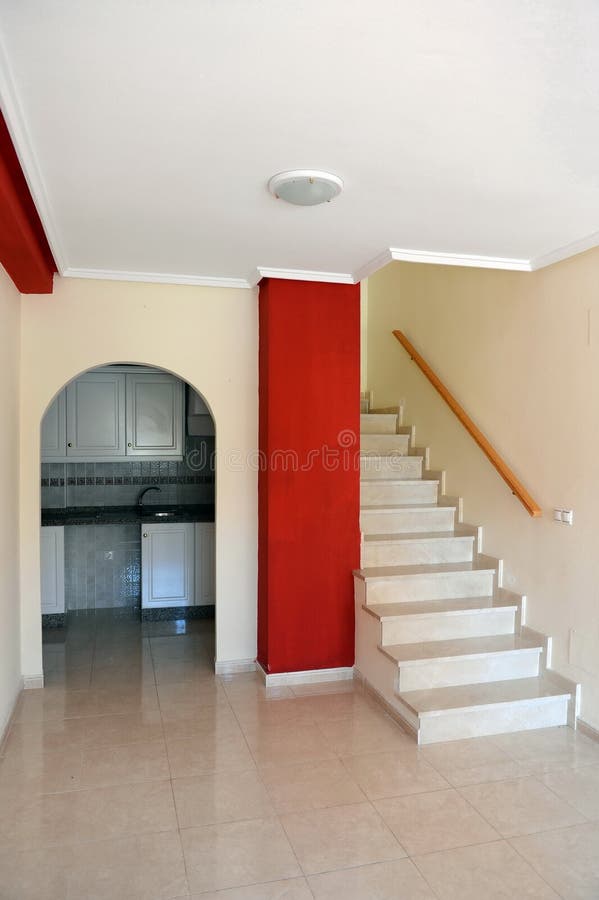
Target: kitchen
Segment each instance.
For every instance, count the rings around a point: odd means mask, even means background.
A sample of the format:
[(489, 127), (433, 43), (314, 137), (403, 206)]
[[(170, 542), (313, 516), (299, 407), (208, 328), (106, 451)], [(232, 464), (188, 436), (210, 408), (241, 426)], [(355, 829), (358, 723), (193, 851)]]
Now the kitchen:
[(191, 631), (191, 621), (205, 620), (203, 628), (213, 628), (215, 596), (214, 498), (215, 494), (214, 421), (204, 401), (192, 388), (168, 372), (152, 367), (121, 364), (95, 368), (77, 377), (56, 396), (43, 418), (41, 434), (41, 583), (44, 642), (60, 643), (62, 633), (86, 621), (170, 622), (164, 633)]

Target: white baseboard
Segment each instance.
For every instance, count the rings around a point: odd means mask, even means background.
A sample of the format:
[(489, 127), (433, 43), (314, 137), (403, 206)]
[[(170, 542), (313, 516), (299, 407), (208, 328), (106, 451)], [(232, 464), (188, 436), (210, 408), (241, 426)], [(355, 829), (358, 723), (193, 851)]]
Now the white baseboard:
[(353, 679), (354, 675), (354, 667), (345, 667), (321, 669), (269, 674), (258, 663), (257, 667), (259, 672), (262, 676), (266, 685), (272, 687), (291, 685), (309, 684), (323, 682), (330, 682)]
[(4, 721), (0, 723), (0, 751), (8, 734), (8, 733), (16, 708), (23, 686), (23, 678), (21, 678), (19, 682), (17, 690), (7, 715), (5, 716)]
[(599, 742), (599, 730), (589, 724), (580, 718), (577, 718), (576, 729), (589, 738), (594, 741)]
[(42, 674), (25, 676), (23, 678), (23, 687), (25, 690), (34, 689), (39, 689), (44, 687), (44, 677), (43, 672)]
[(257, 665), (256, 661), (253, 657), (249, 659), (229, 660), (215, 662), (215, 673), (218, 675), (232, 675), (256, 671)]

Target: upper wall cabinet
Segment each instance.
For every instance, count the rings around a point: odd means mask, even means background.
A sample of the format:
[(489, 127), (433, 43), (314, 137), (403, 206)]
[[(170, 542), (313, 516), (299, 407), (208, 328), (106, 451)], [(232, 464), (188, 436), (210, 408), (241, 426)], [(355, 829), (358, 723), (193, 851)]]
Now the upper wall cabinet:
[(63, 390), (51, 404), (46, 412), (42, 421), (41, 434), (41, 453), (44, 460), (49, 460), (63, 459), (66, 455), (66, 394)]
[(182, 459), (184, 447), (183, 418), (183, 385), (180, 380), (166, 373), (137, 369), (131, 372), (121, 366), (87, 373), (74, 381), (57, 397), (44, 416), (41, 433), (42, 461), (113, 461), (131, 457), (138, 459)]
[(183, 386), (181, 381), (167, 374), (152, 373), (126, 375), (127, 441), (127, 455), (136, 456), (155, 455), (181, 457), (182, 451), (183, 422), (182, 418), (183, 404)]
[(67, 457), (88, 458), (106, 457), (111, 458), (124, 456), (126, 443), (125, 434), (125, 375), (117, 373), (90, 372), (77, 379), (67, 387)]

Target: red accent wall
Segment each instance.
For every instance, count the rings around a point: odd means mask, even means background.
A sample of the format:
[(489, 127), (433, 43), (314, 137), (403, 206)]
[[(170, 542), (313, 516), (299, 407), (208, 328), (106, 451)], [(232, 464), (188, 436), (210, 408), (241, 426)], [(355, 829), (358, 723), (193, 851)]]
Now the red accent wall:
[(260, 284), (259, 311), (260, 344), (259, 349), (259, 437), (261, 456), (259, 491), (258, 660), (268, 673), (346, 666), (354, 664), (354, 615), (352, 570), (359, 566), (360, 546), (359, 519), (359, 448), (360, 314), (359, 286), (270, 279)]
[(53, 277), (56, 267), (52, 254), (4, 119), (0, 112), (0, 261), (21, 293), (52, 293)]

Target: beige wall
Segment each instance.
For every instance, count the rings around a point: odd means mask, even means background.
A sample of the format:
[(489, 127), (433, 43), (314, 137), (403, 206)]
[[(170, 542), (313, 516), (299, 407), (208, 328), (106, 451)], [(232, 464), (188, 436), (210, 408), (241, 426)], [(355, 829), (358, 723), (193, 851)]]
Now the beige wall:
[(18, 500), (19, 436), (19, 360), (20, 296), (4, 271), (0, 266), (0, 407), (2, 411), (2, 426), (0, 430), (0, 496), (2, 504), (0, 519), (0, 741), (21, 685), (21, 673), (19, 639), (19, 544), (18, 525), (19, 519)]
[(56, 278), (53, 296), (35, 295), (22, 298), (21, 388), (21, 511), (22, 666), (25, 678), (34, 678), (41, 673), (40, 591), (39, 582), (40, 476), (40, 421), (47, 406), (62, 386), (82, 371), (102, 364), (121, 362), (151, 364), (169, 370), (184, 379), (205, 397), (216, 422), (217, 471), (216, 476), (216, 509), (217, 659), (220, 663), (256, 658), (257, 515), (257, 473), (243, 461), (257, 446), (258, 401), (257, 368), (257, 296), (255, 291)]
[[(599, 250), (594, 250), (535, 273), (518, 273), (395, 262), (368, 280), (367, 381), (378, 406), (406, 399), (406, 422), (417, 425), (417, 444), (431, 446), (431, 467), (447, 469), (447, 493), (464, 496), (464, 521), (484, 525), (484, 552), (505, 558), (504, 586), (528, 595), (527, 624), (554, 637), (553, 667), (583, 683), (581, 718), (599, 729)], [(542, 519), (531, 519), (391, 334), (393, 327), (404, 331), (508, 462), (543, 509)], [(573, 528), (552, 523), (552, 507), (574, 508)]]

